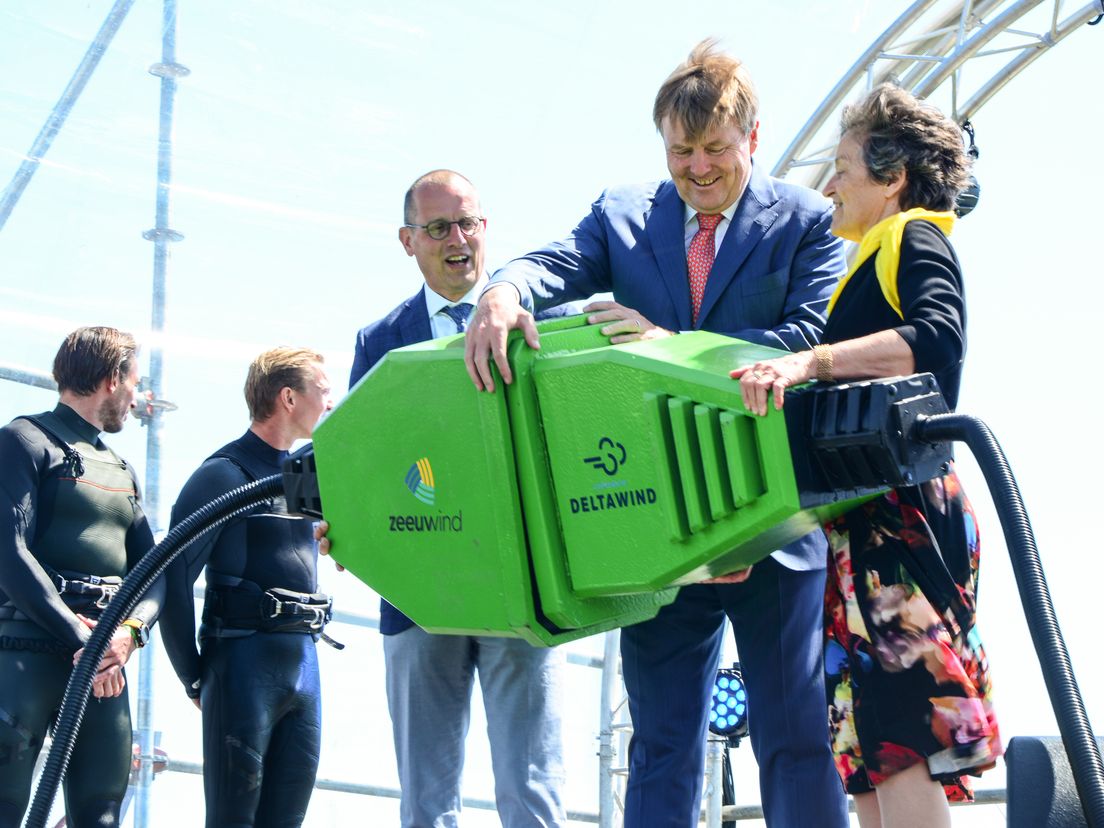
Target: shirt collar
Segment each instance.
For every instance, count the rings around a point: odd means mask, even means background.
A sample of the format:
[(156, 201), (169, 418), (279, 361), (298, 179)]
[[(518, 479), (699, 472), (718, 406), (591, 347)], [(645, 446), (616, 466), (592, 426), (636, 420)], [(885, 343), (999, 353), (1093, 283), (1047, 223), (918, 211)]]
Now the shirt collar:
[(475, 306), (481, 293), (489, 278), (485, 272), (473, 287), (461, 299), (456, 302), (451, 301), (432, 290), (427, 283), (423, 287), (428, 316), (432, 318), (444, 308), (466, 302)]
[[(696, 229), (696, 223), (697, 211), (684, 202), (684, 226), (695, 222)], [(722, 214), (726, 220), (731, 221), (734, 214), (739, 203), (739, 199), (723, 211)], [(741, 198), (744, 196), (741, 193)]]

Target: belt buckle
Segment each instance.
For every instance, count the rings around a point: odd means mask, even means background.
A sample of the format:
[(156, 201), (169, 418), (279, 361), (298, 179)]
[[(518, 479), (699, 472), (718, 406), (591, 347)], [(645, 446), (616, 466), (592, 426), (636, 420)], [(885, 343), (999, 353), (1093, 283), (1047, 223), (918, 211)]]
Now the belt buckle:
[(266, 599), (270, 601), (272, 605), (271, 611), (266, 610), (268, 618), (275, 618), (279, 616), (283, 613), (283, 602), (270, 592), (266, 591), (264, 594)]
[(316, 609), (317, 628), (312, 627), (312, 632), (319, 632), (329, 623), (332, 618), (332, 612), (333, 600), (332, 596), (328, 596), (326, 602), (320, 605), (315, 605)]
[(113, 588), (105, 585), (101, 587), (101, 593), (94, 603), (94, 606), (102, 610), (106, 608), (114, 597), (118, 590), (117, 586)]

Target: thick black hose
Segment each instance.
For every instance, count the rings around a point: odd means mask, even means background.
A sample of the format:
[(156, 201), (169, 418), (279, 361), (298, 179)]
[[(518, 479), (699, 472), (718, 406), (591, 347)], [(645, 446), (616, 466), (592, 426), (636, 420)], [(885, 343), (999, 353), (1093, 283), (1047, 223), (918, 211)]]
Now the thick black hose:
[(66, 771), (87, 704), (98, 666), (118, 625), (127, 617), (147, 590), (184, 548), (208, 531), (267, 500), (283, 491), (282, 475), (277, 474), (256, 481), (227, 493), (205, 505), (172, 528), (162, 541), (145, 554), (124, 580), (115, 596), (102, 614), (69, 678), (55, 726), (52, 745), (27, 815), (26, 828), (44, 828), (59, 784)]
[(942, 414), (917, 419), (911, 438), (925, 442), (952, 440), (965, 442), (974, 455), (985, 477), (1000, 519), (1025, 615), (1066, 751), (1089, 828), (1104, 828), (1104, 764), (1090, 725), (1056, 616), (1028, 516), (1012, 471), (998, 442), (984, 422), (972, 416), (960, 414)]

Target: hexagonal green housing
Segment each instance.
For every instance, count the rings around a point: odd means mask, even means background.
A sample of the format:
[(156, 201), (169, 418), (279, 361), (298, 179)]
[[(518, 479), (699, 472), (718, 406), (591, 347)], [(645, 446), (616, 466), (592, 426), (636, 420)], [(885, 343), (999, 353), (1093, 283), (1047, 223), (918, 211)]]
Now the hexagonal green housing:
[(391, 351), (317, 428), (314, 437), (320, 487), (336, 560), (430, 632), (517, 636), (536, 644), (553, 644), (651, 618), (675, 596), (677, 587), (752, 564), (780, 546), (815, 528), (819, 519), (853, 505), (848, 500), (814, 512), (801, 508), (783, 415), (773, 412), (761, 418), (746, 414), (728, 369), (779, 352), (701, 331), (655, 341), (614, 346), (581, 316), (540, 323), (542, 349), (533, 352), (517, 334), (508, 343), (514, 383), (490, 394), (475, 391), (463, 366), (463, 337), (446, 338)]

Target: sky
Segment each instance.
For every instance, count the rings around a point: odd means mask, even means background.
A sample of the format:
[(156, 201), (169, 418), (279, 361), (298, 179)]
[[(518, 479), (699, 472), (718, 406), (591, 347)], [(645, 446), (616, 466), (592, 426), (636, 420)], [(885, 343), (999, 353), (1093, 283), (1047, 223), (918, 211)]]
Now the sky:
[[(557, 3), (323, 0), (181, 0), (178, 12), (177, 59), (192, 70), (177, 93), (171, 227), (184, 235), (168, 262), (166, 333), (150, 337), (153, 246), (141, 236), (154, 222), (159, 83), (146, 69), (160, 59), (161, 5), (138, 0), (0, 235), (0, 363), (47, 372), (62, 336), (79, 325), (108, 323), (164, 348), (164, 397), (180, 407), (164, 420), (159, 525), (164, 528), (175, 493), (203, 458), (249, 425), (240, 389), (251, 357), (276, 344), (310, 345), (325, 353), (335, 388), (344, 389), (356, 331), (420, 289), (420, 275), (397, 241), (402, 195), (425, 170), (449, 166), (468, 176), (482, 192), (490, 268), (568, 232), (606, 186), (665, 177), (662, 146), (649, 117), (655, 90), (698, 40), (713, 35), (749, 65), (761, 98), (758, 162), (771, 168), (822, 97), (906, 4), (861, 0), (712, 3), (697, 16), (655, 1), (563, 0)], [(1060, 621), (1091, 720), (1104, 729), (1104, 680), (1093, 610), (1104, 548), (1091, 529), (1093, 469), (1101, 466), (1101, 442), (1093, 438), (1101, 304), (1099, 108), (1084, 87), (1102, 72), (1103, 26), (1079, 30), (1015, 79), (976, 115), (981, 203), (953, 235), (967, 283), (969, 346), (959, 410), (985, 419), (1005, 448), (1025, 498)], [(112, 5), (108, 0), (1, 0), (0, 5), (0, 184), (7, 184)], [(982, 477), (962, 447), (958, 466), (981, 522), (983, 552), (978, 620), (997, 682), (997, 709), (1004, 737), (1057, 733), (996, 518)], [(322, 650), (325, 740), (320, 776), (395, 786), (377, 633), (341, 628), (346, 651)], [(597, 810), (598, 670), (572, 667), (567, 718), (568, 808)], [(199, 762), (198, 719), (162, 656), (158, 656), (153, 718), (172, 757)], [(397, 803), (322, 792), (313, 800), (306, 826), (394, 823)], [(164, 773), (153, 786), (152, 824), (199, 824), (199, 778)], [(479, 703), (474, 704), (465, 794), (490, 799), (492, 787)], [(375, 612), (371, 590), (323, 565), (322, 584), (347, 611)], [(0, 383), (0, 420), (54, 406), (50, 392)], [(146, 432), (135, 422), (109, 442), (144, 474)], [(757, 802), (754, 763), (746, 746), (735, 754), (737, 801)], [(999, 807), (955, 816), (961, 825), (1003, 825)], [(494, 816), (472, 811), (466, 825), (495, 825)], [(601, 653), (600, 638), (572, 645), (573, 651)], [(1000, 768), (979, 781), (981, 787), (1003, 787)]]

